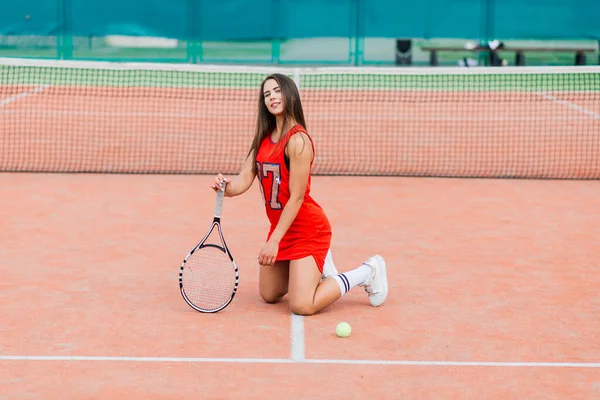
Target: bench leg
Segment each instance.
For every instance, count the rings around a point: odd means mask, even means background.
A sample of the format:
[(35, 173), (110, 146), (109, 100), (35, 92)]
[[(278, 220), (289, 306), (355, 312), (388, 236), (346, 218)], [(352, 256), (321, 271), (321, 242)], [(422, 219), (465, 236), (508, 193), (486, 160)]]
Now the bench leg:
[(519, 51), (517, 51), (515, 57), (515, 65), (520, 66), (524, 66), (525, 64), (525, 56), (523, 52)]
[(433, 50), (430, 53), (430, 65), (433, 66), (437, 66), (438, 64), (438, 62), (437, 51)]

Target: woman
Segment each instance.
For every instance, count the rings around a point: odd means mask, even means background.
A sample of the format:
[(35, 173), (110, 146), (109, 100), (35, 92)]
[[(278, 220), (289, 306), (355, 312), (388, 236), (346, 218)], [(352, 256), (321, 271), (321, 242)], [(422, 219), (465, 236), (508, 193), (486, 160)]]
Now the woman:
[(323, 210), (310, 195), (311, 171), (315, 153), (313, 142), (307, 131), (299, 93), (293, 80), (282, 74), (269, 75), (262, 83), (259, 95), (258, 114), (255, 136), (247, 158), (239, 174), (230, 181), (219, 173), (211, 186), (215, 191), (220, 189), (220, 182), (226, 180), (225, 196), (230, 197), (241, 195), (250, 188), (255, 178), (258, 177), (267, 215), (271, 225), (266, 242), (260, 251), (257, 258), (260, 265), (259, 290), (261, 296), (267, 303), (277, 303), (288, 293), (291, 312), (302, 315), (312, 315), (330, 305), (356, 286), (362, 286), (368, 294), (371, 306), (380, 306), (385, 300), (388, 290), (385, 261), (381, 256), (375, 255), (353, 270), (338, 275), (330, 255), (331, 227)]

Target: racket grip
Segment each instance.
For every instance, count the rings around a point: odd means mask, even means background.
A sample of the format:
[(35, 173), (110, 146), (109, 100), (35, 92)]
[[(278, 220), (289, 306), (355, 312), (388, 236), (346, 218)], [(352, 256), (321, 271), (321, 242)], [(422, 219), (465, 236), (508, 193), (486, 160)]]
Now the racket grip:
[(217, 191), (217, 198), (214, 213), (215, 218), (220, 218), (222, 213), (222, 209), (226, 185), (226, 181), (223, 180), (221, 183), (221, 189)]

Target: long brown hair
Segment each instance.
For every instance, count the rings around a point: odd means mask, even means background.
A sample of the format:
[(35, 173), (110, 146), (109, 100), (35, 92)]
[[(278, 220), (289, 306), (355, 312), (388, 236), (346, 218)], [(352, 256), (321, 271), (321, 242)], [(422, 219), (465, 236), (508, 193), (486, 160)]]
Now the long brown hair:
[[(253, 162), (252, 169), (256, 174), (256, 157), (261, 143), (276, 127), (276, 116), (269, 112), (264, 100), (264, 86), (266, 81), (273, 78), (278, 84), (282, 94), (284, 109), (284, 129), (290, 120), (293, 120), (305, 129), (307, 129), (302, 106), (298, 89), (294, 81), (286, 75), (278, 73), (274, 73), (265, 78), (261, 83), (258, 101), (258, 110), (255, 134), (251, 147), (248, 154), (249, 156), (253, 151)], [(280, 140), (280, 143), (284, 142)]]

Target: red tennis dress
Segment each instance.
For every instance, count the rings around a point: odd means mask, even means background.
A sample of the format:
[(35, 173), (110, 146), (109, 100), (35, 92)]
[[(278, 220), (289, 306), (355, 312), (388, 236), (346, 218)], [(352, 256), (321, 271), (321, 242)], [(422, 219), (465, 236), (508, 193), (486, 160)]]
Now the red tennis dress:
[[(296, 217), (283, 237), (280, 242), (276, 261), (300, 259), (309, 256), (313, 256), (321, 273), (330, 246), (332, 233), (329, 221), (320, 205), (310, 196), (310, 175), (306, 189), (303, 202)], [(289, 161), (285, 155), (285, 147), (291, 136), (298, 132), (303, 132), (309, 137), (313, 150), (313, 162), (314, 160), (314, 143), (306, 131), (301, 125), (297, 124), (281, 137), (279, 142), (273, 142), (270, 134), (263, 140), (259, 148), (256, 159), (257, 172), (264, 201), (267, 216), (271, 225), (268, 233), (267, 240), (270, 238), (279, 221), (282, 212), (290, 197), (289, 182), (290, 176)]]

